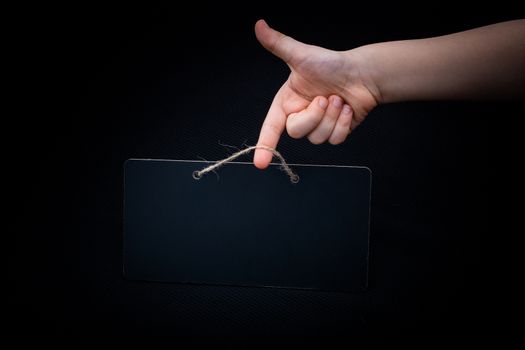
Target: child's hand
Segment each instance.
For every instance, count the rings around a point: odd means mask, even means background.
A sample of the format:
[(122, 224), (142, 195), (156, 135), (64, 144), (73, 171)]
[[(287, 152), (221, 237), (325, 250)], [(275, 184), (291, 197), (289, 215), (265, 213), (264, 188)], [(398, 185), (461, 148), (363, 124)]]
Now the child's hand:
[[(377, 94), (372, 83), (358, 67), (358, 59), (349, 52), (338, 52), (301, 43), (270, 28), (264, 21), (260, 20), (256, 24), (255, 29), (257, 38), (265, 48), (285, 61), (292, 71), (288, 79), (277, 93), (270, 108), (261, 130), (258, 145), (276, 148), (280, 137), (285, 128), (290, 136), (297, 139), (306, 136), (312, 143), (319, 144), (327, 141), (333, 144), (342, 143), (348, 135), (366, 116), (377, 104)], [(254, 156), (254, 164), (261, 169), (266, 168), (271, 161), (272, 155), (269, 151), (257, 149)]]
[[(311, 142), (317, 144), (327, 141), (333, 144), (341, 143), (377, 104), (401, 101), (441, 99), (516, 98), (523, 99), (525, 88), (525, 20), (509, 21), (452, 34), (433, 38), (387, 42), (363, 46), (344, 52), (337, 52), (301, 43), (268, 27), (263, 20), (256, 22), (255, 30), (258, 39), (264, 47), (285, 61), (292, 71), (288, 79), (277, 93), (262, 127), (258, 144), (275, 148), (285, 127), (291, 137), (298, 138), (307, 136)], [(266, 168), (272, 159), (272, 153), (258, 148), (254, 157), (254, 164), (259, 168)]]

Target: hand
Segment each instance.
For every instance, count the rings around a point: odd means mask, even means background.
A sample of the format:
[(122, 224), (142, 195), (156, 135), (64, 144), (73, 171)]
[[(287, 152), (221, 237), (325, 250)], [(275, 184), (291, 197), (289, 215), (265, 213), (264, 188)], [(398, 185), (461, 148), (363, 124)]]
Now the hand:
[[(363, 59), (354, 51), (339, 52), (301, 43), (270, 28), (264, 20), (259, 20), (255, 26), (256, 37), (265, 48), (286, 62), (291, 70), (290, 76), (277, 93), (273, 101), (262, 127), (257, 145), (275, 148), (285, 128), (291, 137), (296, 138), (307, 136), (312, 143), (319, 144), (327, 141), (335, 145), (343, 142), (351, 131), (357, 127), (377, 104), (379, 94), (372, 81), (368, 78)], [(263, 149), (257, 149), (254, 156), (254, 165), (262, 170), (272, 161), (272, 153)]]
[[(508, 21), (453, 34), (433, 38), (387, 42), (368, 45), (342, 52), (333, 51), (301, 43), (270, 28), (264, 21), (260, 19), (255, 26), (256, 36), (264, 47), (287, 63), (291, 70), (290, 76), (275, 96), (261, 130), (258, 144), (275, 149), (285, 126), (290, 136), (296, 138), (307, 136), (312, 143), (317, 144), (327, 141), (336, 144), (343, 142), (350, 132), (357, 127), (378, 103), (432, 99), (523, 98), (525, 79), (525, 20)], [(273, 154), (263, 149), (257, 149), (254, 156), (254, 164), (260, 169), (266, 168), (271, 161)]]

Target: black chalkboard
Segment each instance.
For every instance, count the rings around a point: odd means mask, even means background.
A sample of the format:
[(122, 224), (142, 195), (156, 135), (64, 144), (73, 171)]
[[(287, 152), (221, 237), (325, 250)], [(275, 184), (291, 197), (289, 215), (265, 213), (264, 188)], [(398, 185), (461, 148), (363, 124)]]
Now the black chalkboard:
[(300, 165), (292, 166), (300, 177), (300, 182), (294, 185), (275, 163), (264, 171), (258, 170), (250, 163), (230, 163), (198, 180), (192, 178), (192, 173), (210, 164), (203, 161), (152, 160), (130, 159), (125, 163), (124, 236), (124, 276), (133, 280), (250, 286), (284, 287), (355, 292), (367, 289), (371, 171), (364, 167)]

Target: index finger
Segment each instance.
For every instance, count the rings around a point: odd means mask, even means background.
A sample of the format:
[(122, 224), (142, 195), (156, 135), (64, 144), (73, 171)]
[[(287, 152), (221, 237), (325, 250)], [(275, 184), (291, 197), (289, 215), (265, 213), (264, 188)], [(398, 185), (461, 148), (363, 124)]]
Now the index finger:
[[(275, 149), (284, 130), (286, 125), (286, 115), (281, 104), (281, 90), (276, 95), (271, 105), (262, 127), (257, 144), (257, 146), (263, 146)], [(264, 149), (256, 149), (254, 156), (254, 165), (260, 169), (266, 169), (273, 158), (272, 152)]]

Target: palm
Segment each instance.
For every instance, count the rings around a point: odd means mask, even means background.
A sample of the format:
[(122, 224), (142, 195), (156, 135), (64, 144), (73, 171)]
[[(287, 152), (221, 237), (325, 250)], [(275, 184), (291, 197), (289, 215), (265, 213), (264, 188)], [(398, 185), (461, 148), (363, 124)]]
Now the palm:
[(333, 51), (318, 47), (308, 45), (299, 53), (290, 59), (289, 65), (291, 69), (291, 73), (282, 90), (283, 97), (282, 106), (286, 114), (296, 113), (305, 108), (317, 96), (339, 95), (355, 110), (352, 124), (354, 128), (365, 119), (366, 115), (377, 105), (376, 100), (373, 95), (358, 76), (352, 76), (352, 67), (349, 67), (348, 60), (344, 57), (345, 53)]
[(298, 93), (311, 99), (321, 95), (327, 96), (331, 94), (336, 94), (340, 95), (344, 92), (344, 88), (346, 84), (345, 69), (345, 63), (341, 53), (336, 52), (313, 46), (307, 46), (290, 59), (290, 66), (292, 71), (290, 75), (290, 82), (292, 87), (296, 89)]

